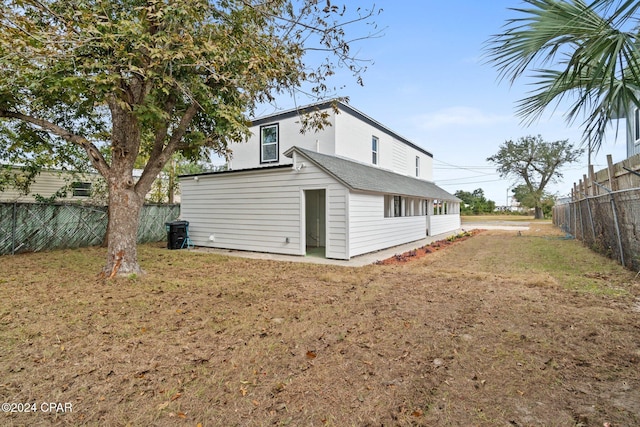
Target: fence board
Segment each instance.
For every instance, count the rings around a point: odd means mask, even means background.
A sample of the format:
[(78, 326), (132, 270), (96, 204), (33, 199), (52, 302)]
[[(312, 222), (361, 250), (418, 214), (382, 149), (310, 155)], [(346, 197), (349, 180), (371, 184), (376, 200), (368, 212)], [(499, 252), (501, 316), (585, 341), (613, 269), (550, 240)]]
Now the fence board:
[[(27, 252), (36, 252), (46, 250), (92, 246), (101, 244), (107, 228), (107, 208), (103, 206), (55, 203), (51, 204), (29, 203), (0, 203), (0, 255)], [(139, 243), (162, 241), (166, 238), (165, 223), (179, 218), (180, 205), (144, 205), (141, 212), (137, 237)]]

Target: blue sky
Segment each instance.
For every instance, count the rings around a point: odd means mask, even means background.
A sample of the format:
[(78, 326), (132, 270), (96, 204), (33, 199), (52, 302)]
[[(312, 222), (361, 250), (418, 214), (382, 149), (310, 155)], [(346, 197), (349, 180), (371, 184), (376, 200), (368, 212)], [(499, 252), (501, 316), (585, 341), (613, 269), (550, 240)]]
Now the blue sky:
[[(483, 61), (483, 46), (492, 34), (498, 33), (508, 18), (516, 16), (509, 8), (523, 5), (520, 0), (377, 0), (375, 6), (384, 10), (376, 19), (379, 27), (384, 28), (384, 36), (364, 41), (352, 46), (360, 56), (374, 61), (363, 76), (365, 86), (359, 87), (348, 73), (339, 73), (334, 84), (347, 86), (338, 94), (349, 97), (351, 105), (434, 154), (434, 182), (451, 193), (459, 190), (472, 191), (481, 187), (488, 198), (504, 206), (512, 182), (500, 179), (493, 166), (485, 159), (497, 152), (501, 143), (529, 135), (541, 135), (546, 141), (567, 140), (576, 145), (580, 144), (582, 132), (578, 123), (571, 127), (566, 123), (560, 109), (526, 128), (515, 114), (515, 103), (526, 95), (530, 80), (521, 80), (514, 86), (498, 81), (497, 71)], [(622, 126), (617, 142), (613, 131), (592, 161), (598, 170), (606, 167), (606, 154), (611, 154), (615, 163), (627, 157)], [(573, 186), (587, 171), (586, 153), (581, 162), (564, 168), (562, 182), (549, 186), (548, 190), (561, 196), (568, 194)], [(284, 99), (279, 102), (280, 108), (293, 108), (293, 101)]]

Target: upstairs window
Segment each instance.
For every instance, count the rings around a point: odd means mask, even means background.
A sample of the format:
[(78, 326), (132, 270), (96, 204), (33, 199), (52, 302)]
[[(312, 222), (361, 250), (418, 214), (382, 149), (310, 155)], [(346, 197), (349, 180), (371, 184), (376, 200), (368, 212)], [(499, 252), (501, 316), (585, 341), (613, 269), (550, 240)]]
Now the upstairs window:
[(415, 169), (416, 177), (420, 177), (420, 157), (418, 156), (416, 156), (415, 161)]
[(278, 124), (260, 126), (260, 137), (261, 157), (260, 162), (263, 163), (278, 162), (279, 147), (279, 129)]
[(91, 190), (92, 184), (89, 182), (73, 182), (71, 187), (72, 187), (74, 197), (90, 197), (91, 195)]
[(379, 140), (376, 136), (372, 136), (372, 164), (377, 165), (378, 163), (378, 158)]

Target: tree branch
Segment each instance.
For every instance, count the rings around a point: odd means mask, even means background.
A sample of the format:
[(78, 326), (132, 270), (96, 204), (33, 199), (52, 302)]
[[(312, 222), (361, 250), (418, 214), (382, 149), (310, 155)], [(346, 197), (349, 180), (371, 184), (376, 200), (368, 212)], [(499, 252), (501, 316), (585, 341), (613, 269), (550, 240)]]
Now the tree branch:
[[(150, 189), (153, 182), (171, 156), (176, 150), (180, 142), (196, 114), (200, 109), (199, 103), (193, 102), (187, 109), (183, 115), (178, 126), (174, 131), (169, 140), (164, 148), (160, 150), (161, 144), (165, 138), (160, 138), (161, 135), (156, 134), (156, 140), (148, 162), (136, 186), (136, 191), (144, 191), (144, 195)], [(166, 138), (166, 129), (163, 134)]]
[(96, 146), (83, 136), (77, 135), (57, 125), (48, 121), (20, 113), (0, 110), (0, 117), (10, 118), (20, 120), (29, 123), (38, 127), (69, 142), (80, 146), (85, 149), (93, 166), (105, 177), (109, 176), (110, 168), (104, 158)]

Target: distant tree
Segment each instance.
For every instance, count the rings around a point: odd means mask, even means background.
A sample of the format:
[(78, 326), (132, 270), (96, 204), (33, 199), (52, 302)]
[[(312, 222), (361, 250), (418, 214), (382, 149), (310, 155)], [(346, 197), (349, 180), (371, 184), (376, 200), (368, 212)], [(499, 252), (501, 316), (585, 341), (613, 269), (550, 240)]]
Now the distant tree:
[(497, 170), (502, 178), (513, 178), (527, 189), (522, 191), (520, 196), (535, 209), (535, 219), (543, 219), (542, 201), (545, 195), (544, 190), (548, 184), (562, 177), (560, 169), (564, 165), (577, 161), (584, 151), (583, 149), (576, 149), (566, 140), (545, 142), (540, 135), (536, 137), (530, 136), (520, 138), (517, 142), (509, 140), (502, 144), (497, 154), (486, 159), (497, 165)]
[(486, 213), (492, 213), (495, 209), (495, 201), (487, 200), (482, 189), (479, 188), (471, 192), (460, 190), (456, 191), (455, 196), (462, 200), (461, 213), (468, 215), (472, 214), (476, 215)]
[(178, 176), (182, 175), (202, 173), (214, 169), (213, 165), (206, 164), (208, 159), (204, 156), (199, 160), (191, 160), (186, 158), (179, 152), (174, 154), (164, 167), (158, 177), (154, 182), (148, 196), (149, 200), (154, 203), (167, 203), (171, 204), (175, 203), (175, 196), (179, 188)]
[[(193, 160), (207, 147), (223, 155), (228, 152), (228, 143), (247, 139), (249, 118), (259, 104), (274, 101), (277, 94), (305, 93), (318, 100), (337, 96), (327, 80), (340, 66), (349, 70), (359, 84), (364, 65), (353, 53), (352, 42), (375, 35), (372, 18), (378, 11), (361, 7), (348, 9), (329, 0), (193, 0), (171, 1), (127, 0), (8, 0), (0, 3), (0, 160), (32, 166), (62, 164), (68, 155), (79, 155), (105, 178), (108, 194), (109, 213), (107, 260), (102, 272), (108, 277), (142, 273), (137, 256), (136, 239), (140, 209), (155, 179), (176, 151)], [(346, 27), (359, 22), (372, 25), (356, 37), (348, 38)], [(134, 179), (133, 170), (138, 157), (147, 157), (140, 179)], [(7, 180), (3, 172), (0, 185)], [(319, 126), (322, 120), (310, 124)]]
[(549, 107), (554, 108), (560, 101), (569, 99), (571, 103), (567, 115), (568, 122), (584, 117), (584, 140), (597, 150), (601, 145), (607, 126), (630, 106), (640, 107), (638, 92), (640, 88), (640, 34), (638, 24), (640, 17), (640, 1), (633, 0), (524, 0), (525, 6), (512, 9), (518, 16), (508, 20), (502, 32), (489, 39), (487, 52), (489, 60), (494, 63), (501, 76), (512, 83), (527, 73), (532, 77), (536, 88), (531, 95), (521, 100), (518, 105), (518, 112), (526, 121), (534, 121)]
[(522, 184), (515, 187), (512, 191), (514, 199), (519, 202), (521, 206), (526, 208), (535, 209), (537, 203), (541, 206), (543, 215), (545, 218), (549, 216), (555, 203), (556, 198), (554, 195), (544, 191), (540, 194), (536, 192), (532, 193), (526, 185)]

